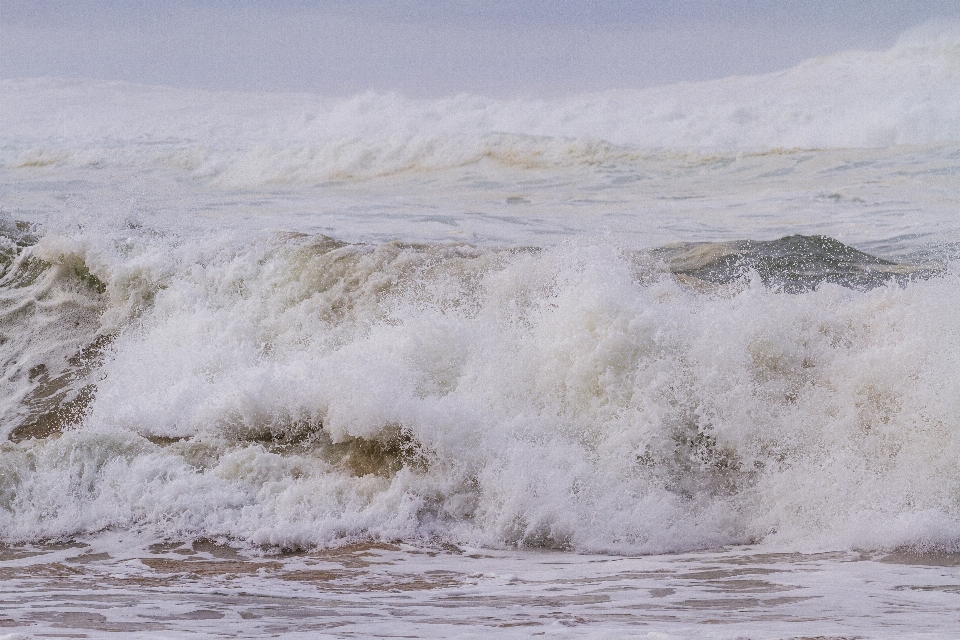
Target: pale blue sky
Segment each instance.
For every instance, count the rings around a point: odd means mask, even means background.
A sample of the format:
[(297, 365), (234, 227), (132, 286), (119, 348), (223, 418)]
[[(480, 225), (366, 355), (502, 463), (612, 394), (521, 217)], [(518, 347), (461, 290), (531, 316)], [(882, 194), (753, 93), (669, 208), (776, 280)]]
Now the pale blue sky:
[(853, 48), (881, 49), (890, 46), (902, 31), (926, 21), (960, 21), (960, 2), (937, 0), (896, 1), (886, 0), (684, 0), (671, 2), (595, 0), (436, 1), (390, 0), (341, 2), (188, 0), (157, 2), (109, 0), (0, 0), (0, 77), (66, 76), (221, 89), (308, 91), (336, 95), (367, 90), (398, 90), (411, 95), (435, 96), (464, 91), (495, 95), (545, 95), (612, 88), (632, 88), (778, 70), (810, 57)]

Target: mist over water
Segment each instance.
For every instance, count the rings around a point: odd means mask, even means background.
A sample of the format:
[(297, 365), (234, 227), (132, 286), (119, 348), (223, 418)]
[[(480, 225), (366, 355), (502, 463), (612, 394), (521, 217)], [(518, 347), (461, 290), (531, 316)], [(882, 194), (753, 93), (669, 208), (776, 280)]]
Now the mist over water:
[(265, 2), (180, 1), (160, 3), (83, 0), (67, 3), (6, 0), (1, 8), (3, 36), (0, 40), (0, 78), (65, 77), (220, 90), (297, 91), (341, 97), (369, 91), (397, 91), (412, 97), (437, 98), (464, 92), (494, 97), (550, 97), (614, 89), (631, 89), (767, 73), (793, 67), (804, 60), (851, 50), (881, 51), (892, 46), (902, 32), (925, 23), (960, 21), (960, 9), (949, 0), (926, 0), (908, 3), (874, 0), (854, 8), (823, 0), (783, 3), (764, 0), (683, 1), (667, 3), (545, 1), (541, 0), (444, 3), (383, 0), (359, 3), (307, 2), (296, 0), (269, 0)]

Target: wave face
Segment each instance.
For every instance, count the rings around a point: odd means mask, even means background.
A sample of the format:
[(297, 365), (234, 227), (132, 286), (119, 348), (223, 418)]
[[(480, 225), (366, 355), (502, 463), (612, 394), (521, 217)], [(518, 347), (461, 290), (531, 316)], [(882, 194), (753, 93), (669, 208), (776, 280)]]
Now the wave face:
[[(960, 277), (952, 271), (925, 273), (882, 261), (825, 238), (788, 237), (778, 242), (680, 246), (638, 253), (602, 243), (572, 243), (551, 248), (486, 249), (462, 245), (349, 244), (308, 234), (172, 236), (141, 228), (125, 228), (121, 236), (47, 233), (38, 239), (8, 222), (3, 229), (9, 259), (0, 286), (4, 363), (0, 487), (0, 539), (7, 542), (62, 538), (116, 528), (162, 538), (208, 537), (293, 549), (360, 539), (427, 541), (605, 551), (663, 551), (762, 541), (800, 547), (955, 547), (960, 535), (959, 429)], [(757, 261), (769, 255), (790, 258), (762, 274)], [(721, 270), (730, 255), (743, 256), (749, 266)]]
[(634, 91), (614, 91), (549, 100), (496, 100), (467, 95), (429, 101), (371, 93), (340, 99), (301, 95), (230, 94), (75, 81), (0, 80), (0, 165), (7, 168), (55, 165), (177, 167), (219, 185), (236, 187), (374, 177), (414, 171), (431, 171), (486, 163), (525, 168), (544, 168), (615, 165), (657, 149), (697, 151), (760, 151), (781, 148), (885, 147), (893, 145), (927, 145), (960, 140), (960, 29), (908, 33), (889, 51), (844, 53), (808, 61), (780, 73)]

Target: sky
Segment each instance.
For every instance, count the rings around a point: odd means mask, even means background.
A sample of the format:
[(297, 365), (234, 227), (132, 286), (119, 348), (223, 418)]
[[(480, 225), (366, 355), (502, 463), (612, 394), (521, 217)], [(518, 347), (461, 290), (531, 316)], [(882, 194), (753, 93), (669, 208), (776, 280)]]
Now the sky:
[(397, 91), (414, 97), (435, 97), (465, 92), (496, 96), (543, 96), (610, 89), (627, 89), (768, 72), (790, 67), (805, 59), (851, 49), (886, 49), (905, 31), (925, 22), (960, 22), (960, 3), (955, 0), (548, 0), (372, 0), (368, 1), (238, 0), (0, 0), (0, 77), (73, 77), (221, 90), (296, 91), (341, 96), (366, 91)]

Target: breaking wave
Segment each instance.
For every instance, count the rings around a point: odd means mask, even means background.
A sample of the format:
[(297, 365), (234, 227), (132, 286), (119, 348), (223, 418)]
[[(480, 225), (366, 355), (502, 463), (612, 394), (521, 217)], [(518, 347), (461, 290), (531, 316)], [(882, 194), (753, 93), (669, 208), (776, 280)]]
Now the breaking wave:
[(617, 551), (667, 551), (760, 541), (797, 547), (957, 547), (960, 540), (960, 391), (955, 373), (960, 365), (960, 275), (881, 260), (828, 238), (795, 236), (776, 241), (686, 245), (636, 252), (594, 241), (546, 248), (479, 248), (466, 245), (349, 244), (317, 235), (171, 237), (144, 229), (125, 229), (122, 236), (49, 233), (39, 238), (8, 220), (3, 229), (7, 260), (1, 283), (4, 442), (0, 447), (0, 539), (9, 542), (64, 538), (118, 527), (165, 539), (204, 537), (291, 548), (333, 545), (357, 539), (425, 541)]

